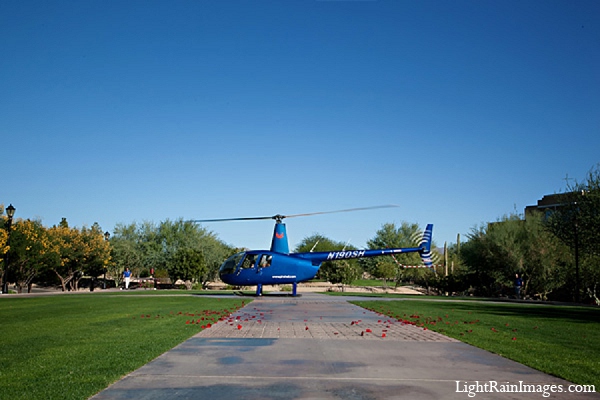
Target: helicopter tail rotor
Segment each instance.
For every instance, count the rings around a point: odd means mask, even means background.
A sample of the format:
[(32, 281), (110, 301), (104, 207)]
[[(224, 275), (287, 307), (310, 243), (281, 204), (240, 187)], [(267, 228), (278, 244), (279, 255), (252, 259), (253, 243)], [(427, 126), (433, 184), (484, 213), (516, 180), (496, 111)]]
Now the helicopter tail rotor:
[(420, 245), (421, 250), (419, 251), (423, 264), (427, 267), (433, 268), (433, 260), (434, 256), (431, 250), (433, 224), (428, 224), (424, 232), (423, 231), (423, 236), (421, 240)]

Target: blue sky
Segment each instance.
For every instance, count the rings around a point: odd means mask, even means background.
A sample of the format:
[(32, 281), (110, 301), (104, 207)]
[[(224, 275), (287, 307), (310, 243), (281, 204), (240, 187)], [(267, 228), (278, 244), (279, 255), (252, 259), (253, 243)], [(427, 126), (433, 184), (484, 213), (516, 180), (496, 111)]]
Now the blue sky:
[[(385, 222), (435, 223), (434, 240), (441, 246), (469, 233), (472, 228), (534, 203), (544, 195), (565, 190), (565, 176), (580, 180), (600, 162), (600, 2), (596, 1), (116, 1), (19, 1), (0, 3), (0, 203), (15, 205), (20, 218), (38, 218), (49, 227), (65, 217), (73, 227), (97, 223), (110, 232), (117, 223), (290, 214), (394, 204), (397, 208), (287, 219), (291, 247), (313, 232), (362, 247)], [(272, 232), (272, 221), (205, 224), (228, 244), (268, 249)]]

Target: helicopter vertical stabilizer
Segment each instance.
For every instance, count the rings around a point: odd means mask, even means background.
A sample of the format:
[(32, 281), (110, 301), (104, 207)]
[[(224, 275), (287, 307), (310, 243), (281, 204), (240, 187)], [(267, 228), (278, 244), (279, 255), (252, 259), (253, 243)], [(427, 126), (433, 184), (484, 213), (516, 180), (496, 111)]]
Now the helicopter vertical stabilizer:
[(271, 251), (280, 253), (289, 254), (289, 248), (286, 230), (285, 224), (278, 221), (275, 226), (271, 246)]
[(423, 231), (423, 236), (420, 245), (421, 249), (419, 252), (424, 265), (431, 268), (433, 265), (431, 246), (432, 238), (433, 224), (428, 224), (424, 232)]

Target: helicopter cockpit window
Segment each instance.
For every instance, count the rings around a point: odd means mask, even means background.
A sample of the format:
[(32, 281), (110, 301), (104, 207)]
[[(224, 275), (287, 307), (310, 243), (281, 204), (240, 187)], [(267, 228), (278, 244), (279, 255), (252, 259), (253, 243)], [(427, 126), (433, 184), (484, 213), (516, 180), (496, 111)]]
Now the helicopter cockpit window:
[(262, 268), (271, 266), (272, 256), (270, 255), (265, 255), (262, 255), (260, 261), (259, 266), (262, 267)]
[(242, 264), (242, 268), (246, 269), (253, 268), (255, 264), (257, 256), (252, 254), (247, 254)]
[(224, 274), (230, 274), (234, 273), (238, 264), (244, 255), (245, 253), (241, 252), (243, 253), (238, 253), (230, 257), (222, 264), (220, 268), (220, 272)]

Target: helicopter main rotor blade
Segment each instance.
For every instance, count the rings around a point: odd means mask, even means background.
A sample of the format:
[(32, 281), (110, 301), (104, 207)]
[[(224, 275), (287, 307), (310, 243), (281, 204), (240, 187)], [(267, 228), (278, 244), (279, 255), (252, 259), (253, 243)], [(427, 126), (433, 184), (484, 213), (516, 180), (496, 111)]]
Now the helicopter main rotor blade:
[(213, 222), (239, 221), (262, 220), (268, 220), (272, 219), (281, 222), (285, 218), (291, 218), (296, 217), (307, 216), (336, 213), (347, 212), (370, 210), (374, 209), (389, 208), (400, 207), (397, 205), (380, 205), (382, 206), (377, 206), (357, 208), (339, 210), (319, 212), (285, 215), (278, 214), (273, 216), (251, 217), (230, 218), (216, 219), (193, 220), (188, 222), (200, 223)]
[(209, 222), (218, 222), (235, 221), (239, 221), (260, 220), (268, 220), (276, 218), (273, 216), (266, 216), (264, 217), (248, 217), (232, 218), (214, 219), (192, 220), (190, 222), (198, 223)]
[(369, 210), (387, 208), (391, 208), (400, 207), (397, 205), (383, 205), (379, 206), (365, 207), (338, 210), (330, 211), (318, 212), (298, 214), (288, 215), (282, 217), (289, 218), (304, 216), (308, 216), (326, 214), (349, 212)]

